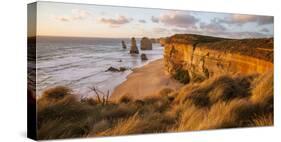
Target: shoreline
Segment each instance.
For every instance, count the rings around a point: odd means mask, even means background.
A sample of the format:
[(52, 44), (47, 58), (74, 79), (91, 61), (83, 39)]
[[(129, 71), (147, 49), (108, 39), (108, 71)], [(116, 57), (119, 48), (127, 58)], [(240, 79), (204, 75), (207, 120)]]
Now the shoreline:
[(180, 88), (183, 85), (174, 79), (169, 75), (165, 73), (163, 61), (163, 58), (149, 62), (149, 63), (143, 66), (135, 68), (132, 70), (133, 72), (129, 74), (126, 78), (126, 80), (117, 86), (115, 88), (111, 95), (111, 99), (115, 99), (124, 95), (127, 95), (134, 98), (138, 98), (138, 99), (142, 98), (156, 94), (161, 90), (165, 88), (176, 89)]

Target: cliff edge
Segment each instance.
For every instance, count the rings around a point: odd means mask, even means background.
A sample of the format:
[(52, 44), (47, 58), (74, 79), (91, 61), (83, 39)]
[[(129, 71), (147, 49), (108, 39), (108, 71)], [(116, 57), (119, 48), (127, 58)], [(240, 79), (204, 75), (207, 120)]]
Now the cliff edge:
[(180, 82), (185, 83), (192, 81), (204, 80), (205, 79), (216, 74), (237, 73), (250, 74), (254, 73), (261, 74), (265, 72), (269, 71), (273, 69), (273, 38), (247, 39), (230, 39), (206, 36), (189, 34), (178, 34), (173, 36), (166, 38), (164, 46), (164, 60), (165, 70), (175, 78), (180, 80)]

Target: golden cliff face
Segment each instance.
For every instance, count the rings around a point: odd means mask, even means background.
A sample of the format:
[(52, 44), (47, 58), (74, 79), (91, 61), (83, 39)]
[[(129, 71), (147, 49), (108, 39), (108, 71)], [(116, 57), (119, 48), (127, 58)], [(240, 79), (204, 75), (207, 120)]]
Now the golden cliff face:
[[(193, 35), (181, 35), (182, 37), (178, 35), (171, 37), (167, 40), (165, 44), (164, 57), (164, 64), (167, 72), (172, 75), (177, 75), (178, 72), (184, 70), (188, 75), (188, 82), (192, 80), (203, 79), (208, 78), (214, 75), (229, 73), (236, 73), (249, 74), (256, 73), (260, 74), (268, 71), (273, 69), (273, 39), (244, 39), (240, 40), (222, 39), (218, 38), (216, 39), (212, 38), (209, 41), (209, 37), (195, 35), (195, 39)], [(201, 36), (205, 40), (200, 40)]]

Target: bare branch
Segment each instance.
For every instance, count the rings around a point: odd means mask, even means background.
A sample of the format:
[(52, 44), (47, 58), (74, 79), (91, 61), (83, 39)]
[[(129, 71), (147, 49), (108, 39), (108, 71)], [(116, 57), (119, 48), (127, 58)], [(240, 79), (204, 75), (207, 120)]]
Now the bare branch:
[(101, 104), (101, 100), (100, 95), (95, 86), (91, 87), (88, 87), (93, 91), (94, 91), (98, 99), (98, 103), (99, 101)]
[[(88, 88), (93, 91), (94, 91), (98, 99), (98, 102), (102, 103), (102, 105), (107, 104), (109, 99), (109, 94), (110, 94), (108, 89), (107, 93), (108, 94), (106, 94), (98, 89), (97, 87), (93, 86)], [(100, 95), (102, 95), (102, 99), (101, 96)]]
[(107, 92), (106, 99), (106, 103), (108, 103), (109, 97), (109, 89)]

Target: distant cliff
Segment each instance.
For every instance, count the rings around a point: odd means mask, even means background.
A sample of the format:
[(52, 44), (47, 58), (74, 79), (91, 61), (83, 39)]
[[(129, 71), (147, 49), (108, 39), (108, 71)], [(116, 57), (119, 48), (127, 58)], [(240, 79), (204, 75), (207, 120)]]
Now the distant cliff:
[(162, 42), (165, 48), (164, 53), (164, 63), (166, 71), (172, 75), (177, 79), (185, 78), (181, 83), (187, 83), (193, 80), (201, 80), (217, 74), (230, 73), (241, 73), (245, 74), (256, 73), (263, 73), (273, 69), (273, 38), (251, 39), (228, 39), (197, 35), (187, 34), (178, 34), (165, 39), (166, 40)]

